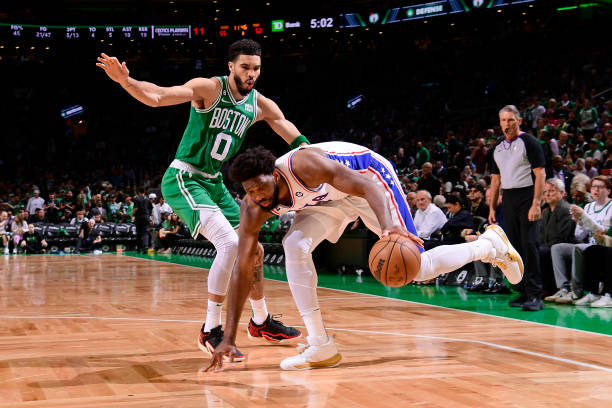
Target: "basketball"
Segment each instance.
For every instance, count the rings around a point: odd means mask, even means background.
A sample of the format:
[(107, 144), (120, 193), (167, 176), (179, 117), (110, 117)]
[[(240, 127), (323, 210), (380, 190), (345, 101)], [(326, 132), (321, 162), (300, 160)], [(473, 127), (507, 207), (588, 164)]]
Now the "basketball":
[(370, 270), (373, 275), (378, 281), (387, 286), (394, 287), (398, 287), (406, 285), (411, 282), (418, 273), (420, 268), (421, 259), (419, 250), (415, 243), (410, 239), (398, 234), (392, 234), (382, 238), (375, 243), (370, 252), (369, 257), (369, 264)]

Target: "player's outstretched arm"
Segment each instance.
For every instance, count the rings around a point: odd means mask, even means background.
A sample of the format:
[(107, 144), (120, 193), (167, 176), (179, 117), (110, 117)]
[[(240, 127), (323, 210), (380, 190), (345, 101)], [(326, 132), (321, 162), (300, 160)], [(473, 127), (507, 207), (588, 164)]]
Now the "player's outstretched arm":
[[(282, 111), (274, 101), (258, 93), (257, 105), (258, 103), (258, 111), (257, 120), (265, 120), (271, 128), (280, 136), (284, 139), (287, 144), (291, 145), (293, 141), (301, 135), (298, 129), (293, 123), (286, 119)], [(304, 144), (308, 144), (305, 141)]]
[(238, 233), (239, 239), (237, 260), (232, 274), (227, 302), (227, 314), (223, 340), (215, 349), (209, 366), (206, 371), (211, 369), (218, 370), (222, 368), (223, 356), (227, 354), (232, 362), (236, 351), (235, 341), (239, 322), (246, 299), (250, 291), (254, 277), (254, 261), (258, 244), (259, 230), (270, 214), (252, 202), (247, 195), (242, 201), (240, 215), (240, 227)]
[(175, 105), (195, 100), (202, 100), (204, 95), (209, 92), (214, 93), (218, 83), (208, 78), (199, 78), (193, 79), (182, 85), (167, 87), (161, 87), (152, 83), (144, 81), (139, 81), (129, 76), (129, 71), (125, 62), (120, 63), (116, 57), (112, 57), (103, 53), (97, 59), (96, 66), (102, 68), (111, 79), (121, 85), (128, 93), (141, 102), (149, 106), (155, 107)]

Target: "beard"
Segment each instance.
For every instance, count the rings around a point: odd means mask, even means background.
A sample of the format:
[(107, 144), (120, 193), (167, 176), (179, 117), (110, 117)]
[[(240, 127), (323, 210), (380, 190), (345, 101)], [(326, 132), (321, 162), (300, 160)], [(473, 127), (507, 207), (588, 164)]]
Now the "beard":
[(276, 183), (274, 183), (274, 191), (271, 204), (265, 206), (259, 203), (257, 203), (261, 208), (267, 211), (271, 211), (275, 209), (278, 205), (279, 201), (279, 192), (278, 187)]
[(256, 84), (256, 80), (254, 80), (254, 83), (252, 88), (251, 89), (247, 89), (243, 82), (238, 76), (234, 74), (233, 76), (236, 87), (239, 93), (243, 96), (244, 96), (248, 95), (250, 91), (254, 88)]

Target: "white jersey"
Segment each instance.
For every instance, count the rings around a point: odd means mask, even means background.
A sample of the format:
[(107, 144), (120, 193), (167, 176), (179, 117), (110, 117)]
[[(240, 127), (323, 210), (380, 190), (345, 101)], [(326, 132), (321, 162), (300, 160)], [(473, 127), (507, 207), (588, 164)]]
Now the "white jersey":
[(324, 151), (328, 158), (343, 164), (353, 170), (382, 183), (389, 194), (396, 211), (405, 204), (405, 198), (392, 166), (386, 159), (366, 147), (346, 142), (326, 142), (299, 147), (278, 158), (275, 163), (276, 168), (288, 185), (292, 202), (290, 206), (279, 205), (272, 212), (276, 214), (281, 214), (291, 211), (297, 211), (323, 202), (337, 200), (345, 198), (349, 195), (340, 191), (328, 184), (324, 183), (314, 188), (307, 187), (294, 173), (292, 167), (292, 158), (298, 150), (306, 148), (318, 148)]
[(316, 218), (320, 221), (316, 223), (326, 230), (325, 237), (331, 242), (336, 242), (343, 232), (347, 224), (359, 216), (366, 226), (377, 234), (381, 233), (376, 215), (364, 198), (352, 196), (340, 191), (328, 184), (324, 183), (314, 188), (309, 188), (297, 177), (292, 168), (292, 158), (297, 150), (307, 148), (318, 148), (324, 151), (329, 159), (339, 162), (356, 172), (383, 186), (386, 192), (385, 196), (391, 211), (393, 220), (404, 227), (413, 234), (417, 234), (406, 199), (391, 163), (375, 152), (363, 146), (345, 142), (326, 142), (297, 148), (277, 159), (275, 163), (276, 168), (287, 184), (291, 195), (291, 206), (278, 205), (272, 212), (276, 214), (282, 214), (292, 211), (297, 211), (296, 220), (301, 216), (300, 210), (308, 211), (307, 219), (312, 220)]

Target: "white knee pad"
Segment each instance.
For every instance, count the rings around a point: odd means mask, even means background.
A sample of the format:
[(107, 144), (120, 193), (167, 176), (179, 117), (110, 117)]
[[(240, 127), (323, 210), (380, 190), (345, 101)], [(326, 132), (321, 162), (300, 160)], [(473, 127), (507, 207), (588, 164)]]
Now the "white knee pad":
[(226, 295), (232, 271), (237, 256), (238, 246), (238, 237), (235, 231), (229, 222), (220, 210), (200, 210), (200, 223), (201, 221), (200, 233), (213, 244), (217, 252), (216, 256), (210, 269), (208, 279), (208, 293), (222, 296)]

